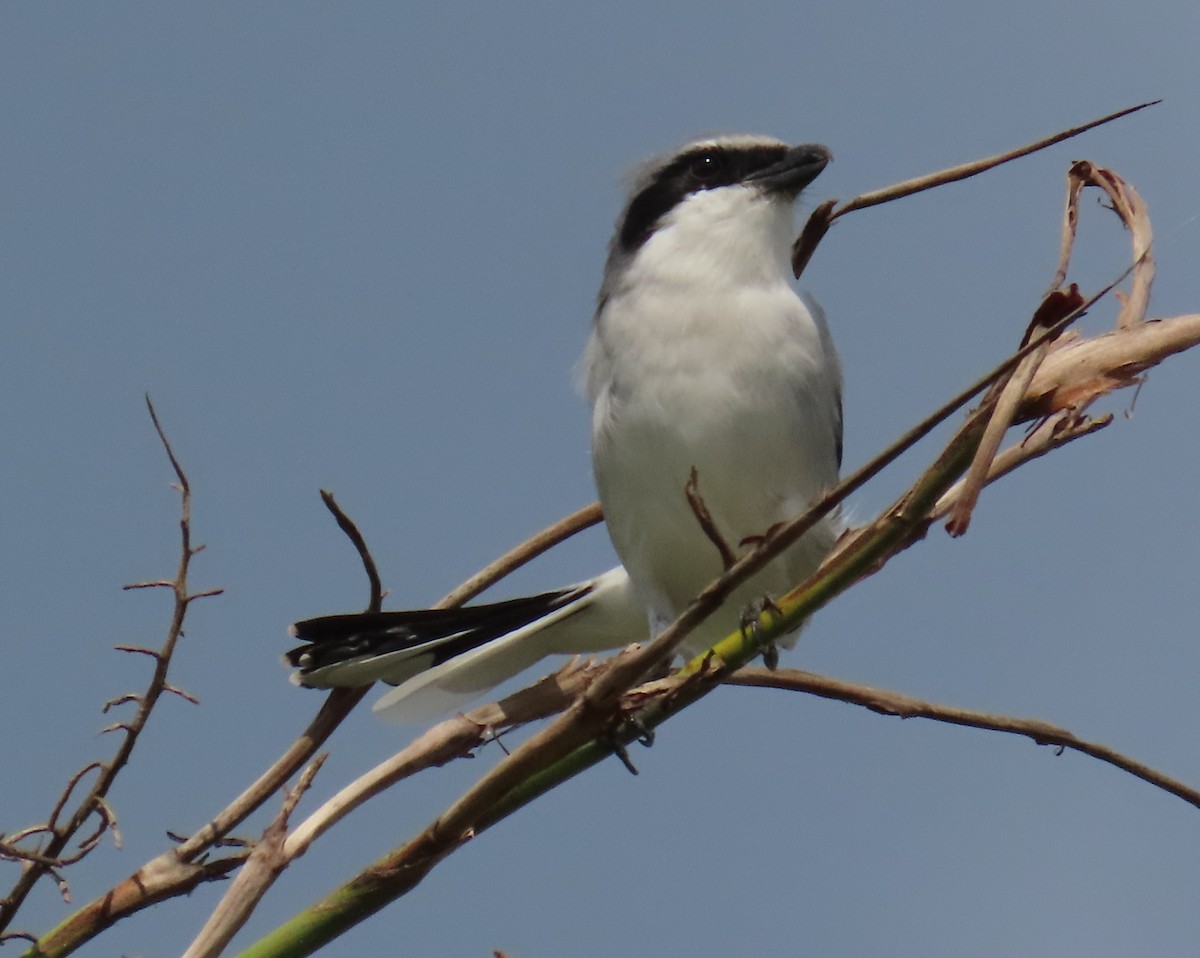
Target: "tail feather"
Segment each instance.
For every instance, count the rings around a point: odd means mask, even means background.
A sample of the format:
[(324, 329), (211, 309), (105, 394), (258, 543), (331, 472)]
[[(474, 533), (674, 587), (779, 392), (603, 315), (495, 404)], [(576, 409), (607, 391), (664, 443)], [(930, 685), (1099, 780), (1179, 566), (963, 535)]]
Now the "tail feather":
[(554, 591), (492, 603), (452, 608), (354, 613), (324, 616), (294, 623), (289, 630), (292, 636), (316, 644), (340, 640), (355, 634), (403, 630), (419, 635), (439, 636), (452, 632), (485, 627), (494, 622), (499, 628), (510, 622), (526, 623), (541, 610), (550, 610), (589, 587), (590, 582)]
[(556, 650), (549, 646), (555, 627), (566, 620), (580, 617), (586, 608), (582, 603), (561, 608), (521, 628), (421, 672), (384, 694), (373, 706), (373, 712), (388, 722), (403, 724), (417, 722), (461, 708), (501, 683), (522, 672)]
[(378, 680), (397, 684), (418, 670), (435, 666), (493, 640), (542, 617), (587, 593), (591, 586), (587, 584), (502, 602), (442, 610), (409, 610), (331, 615), (297, 622), (288, 629), (291, 635), (307, 643), (285, 653), (286, 662), (300, 670), (293, 676), (299, 684), (312, 687), (359, 686)]
[(448, 610), (418, 610), (326, 616), (295, 623), (290, 633), (307, 643), (287, 652), (286, 661), (297, 669), (291, 680), (311, 687), (360, 686), (379, 680), (399, 686), (376, 703), (375, 710), (391, 721), (411, 722), (459, 707), (551, 654), (588, 652), (621, 647), (644, 636), (647, 622), (623, 568), (618, 567), (588, 582), (534, 596)]

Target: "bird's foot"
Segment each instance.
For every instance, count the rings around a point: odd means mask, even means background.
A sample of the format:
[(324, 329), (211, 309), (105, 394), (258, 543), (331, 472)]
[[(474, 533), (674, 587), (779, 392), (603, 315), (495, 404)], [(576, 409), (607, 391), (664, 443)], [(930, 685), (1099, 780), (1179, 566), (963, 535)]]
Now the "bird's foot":
[(609, 728), (605, 736), (614, 754), (632, 775), (639, 775), (638, 770), (630, 758), (625, 740), (632, 730), (635, 734), (630, 739), (648, 748), (654, 743), (655, 735), (654, 730), (646, 726), (638, 714), (632, 712)]
[[(760, 620), (766, 611), (782, 617), (782, 611), (771, 595), (764, 594), (760, 599), (751, 603), (742, 610), (740, 618), (740, 626), (742, 634), (747, 640), (757, 643), (757, 639), (760, 628)], [(771, 640), (762, 645), (763, 664), (770, 670), (774, 672), (779, 660), (779, 651), (777, 645)]]

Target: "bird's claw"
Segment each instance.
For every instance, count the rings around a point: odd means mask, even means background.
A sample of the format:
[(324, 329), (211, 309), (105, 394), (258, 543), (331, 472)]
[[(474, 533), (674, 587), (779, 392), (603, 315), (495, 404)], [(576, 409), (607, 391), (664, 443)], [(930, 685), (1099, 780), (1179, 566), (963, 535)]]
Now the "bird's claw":
[[(760, 627), (759, 622), (764, 613), (769, 612), (782, 617), (783, 612), (771, 596), (765, 594), (758, 600), (751, 603), (741, 611), (740, 628), (744, 638), (757, 644), (757, 638)], [(771, 671), (775, 671), (779, 661), (779, 649), (772, 640), (763, 644), (761, 651), (764, 665)]]
[(632, 761), (622, 735), (623, 728), (632, 728), (637, 734), (632, 739), (644, 747), (650, 747), (655, 741), (655, 732), (644, 723), (640, 716), (635, 713), (631, 713), (622, 720), (611, 727), (607, 733), (608, 743), (614, 754), (631, 774), (636, 776), (640, 773)]

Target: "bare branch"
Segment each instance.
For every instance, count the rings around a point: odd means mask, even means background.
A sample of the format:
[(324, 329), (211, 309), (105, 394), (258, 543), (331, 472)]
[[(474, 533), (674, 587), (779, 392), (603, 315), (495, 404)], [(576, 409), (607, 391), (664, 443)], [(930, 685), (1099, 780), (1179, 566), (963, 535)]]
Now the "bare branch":
[(283, 850), (290, 816), (325, 760), (323, 755), (307, 766), (294, 789), (285, 789), (285, 798), (280, 810), (266, 829), (219, 904), (185, 953), (184, 958), (216, 958), (243, 925), (277, 876), (290, 863)]
[[(308, 762), (333, 731), (370, 690), (366, 688), (336, 689), (328, 696), (313, 721), (271, 766), (198, 832), (139, 868), (133, 875), (74, 914), (39, 945), (47, 953), (69, 951), (122, 918), (167, 897), (186, 893), (198, 884), (222, 876), (240, 865), (246, 854), (206, 862), (203, 857), (208, 850), (223, 843), (226, 835), (277, 791), (295, 771)], [(358, 528), (342, 511), (331, 494), (323, 493), (323, 500), (355, 545), (371, 580), (372, 606), (377, 609), (383, 597), (373, 559)], [(183, 585), (176, 588), (176, 617), (180, 626), (189, 598)], [(135, 647), (121, 647), (126, 650), (158, 657), (161, 653)], [(185, 563), (194, 554), (185, 531)], [(161, 691), (169, 691), (165, 681)], [(187, 489), (185, 480), (179, 488)], [(184, 694), (171, 687), (173, 693)]]
[(432, 727), (395, 755), (338, 792), (297, 827), (286, 843), (287, 854), (291, 859), (302, 855), (314, 841), (356, 808), (398, 782), (428, 767), (439, 766), (470, 753), (501, 733), (560, 712), (570, 704), (599, 674), (601, 666), (573, 658), (560, 669), (499, 702), (483, 705), (465, 714), (459, 714)]
[[(251, 883), (241, 885), (241, 875), (224, 895), (217, 911), (223, 914), (241, 914), (238, 903), (252, 895), (258, 901), (288, 864), (305, 853), (314, 841), (353, 810), (391, 785), (420, 771), (467, 755), (476, 748), (495, 738), (500, 730), (515, 727), (562, 710), (598, 672), (598, 666), (573, 660), (556, 673), (498, 703), (482, 706), (465, 715), (460, 714), (432, 728), (396, 755), (342, 790), (313, 813), (272, 853), (272, 867), (260, 869)], [(207, 931), (204, 940), (198, 936), (193, 948), (207, 947)]]
[(118, 824), (116, 815), (105, 798), (98, 798), (96, 804), (96, 810), (104, 820), (105, 829), (113, 836), (114, 845), (118, 848), (122, 848), (123, 840)]
[(107, 701), (102, 708), (102, 713), (105, 714), (113, 708), (131, 702), (141, 702), (142, 696), (136, 693), (127, 693)]
[[(0, 858), (40, 865), (50, 871), (74, 864), (83, 859), (97, 847), (103, 835), (109, 832), (113, 834), (115, 844), (120, 848), (121, 840), (114, 813), (103, 799), (96, 799), (93, 809), (100, 821), (94, 832), (79, 842), (78, 849), (74, 855), (53, 857), (34, 850), (20, 848), (18, 843), (36, 834), (57, 835), (58, 831), (53, 823), (27, 828), (4, 840), (4, 836), (0, 835)], [(61, 809), (56, 807), (55, 818)], [(81, 773), (76, 773), (76, 782)]]
[(860, 195), (834, 211), (836, 202), (830, 199), (816, 208), (793, 247), (792, 263), (794, 275), (798, 278), (804, 270), (817, 246), (834, 220), (848, 213), (912, 195), (916, 193), (975, 176), (1008, 162), (1042, 150), (1093, 129), (1161, 102), (1154, 100), (1131, 107), (1002, 153), (917, 177), (885, 188)]
[(718, 529), (699, 490), (698, 473), (694, 466), (684, 489), (685, 496), (697, 521), (705, 535), (717, 550), (722, 562), (723, 568), (728, 569), (737, 561), (737, 554)]
[(16, 861), (26, 862), (41, 865), (48, 870), (60, 864), (60, 859), (48, 857), (34, 851), (22, 849), (9, 842), (0, 840), (0, 858)]
[(1079, 213), (1078, 199), (1085, 184), (1084, 178), (1073, 175), (1072, 171), (1068, 171), (1067, 182), (1067, 190), (1062, 227), (1060, 233), (1060, 251), (1058, 264), (1050, 289), (1060, 289), (1066, 279), (1077, 233)]
[(165, 684), (163, 690), (166, 693), (173, 694), (182, 698), (194, 705), (200, 705), (200, 700), (195, 696), (182, 689), (170, 684)]
[[(1066, 409), (1041, 420), (1029, 435), (1000, 453), (993, 460), (985, 481), (990, 484), (1022, 465), (1046, 454), (1074, 440), (1108, 426), (1114, 420), (1111, 414), (1093, 420), (1075, 409)], [(930, 517), (934, 522), (946, 516), (961, 497), (966, 480), (959, 480), (946, 491), (931, 511)]]
[(161, 651), (143, 647), (124, 645), (117, 645), (113, 647), (115, 650), (129, 653), (146, 655), (156, 659), (161, 659)]
[(761, 668), (745, 667), (722, 679), (725, 684), (796, 691), (864, 707), (879, 714), (906, 718), (924, 718), (949, 724), (995, 731), (1028, 737), (1038, 744), (1077, 751), (1114, 766), (1199, 808), (1200, 792), (1107, 746), (1081, 739), (1066, 730), (1041, 720), (992, 714), (929, 702), (904, 694), (794, 669), (769, 671)]
[[(1152, 232), (1146, 208), (1134, 188), (1110, 170), (1079, 160), (1070, 169), (1061, 238), (1059, 263), (1055, 273), (1053, 290), (1039, 309), (1026, 335), (1027, 340), (1053, 325), (1055, 319), (1063, 313), (1078, 308), (1080, 296), (1074, 283), (1064, 294), (1059, 288), (1066, 278), (1078, 226), (1078, 201), (1084, 186), (1093, 185), (1105, 191), (1113, 202), (1113, 208), (1133, 237), (1133, 293), (1124, 300), (1116, 325), (1120, 330), (1144, 323), (1155, 271), (1152, 255)], [(1012, 423), (1018, 406), (1051, 344), (1048, 338), (1036, 351), (1025, 358), (1006, 385), (947, 521), (947, 529), (953, 537), (966, 533), (972, 511), (1004, 434)]]
[(47, 867), (46, 871), (55, 883), (64, 902), (68, 904), (72, 903), (72, 897), (69, 884), (65, 877), (58, 870), (53, 867)]
[(1041, 335), (1066, 315), (1077, 314), (1082, 304), (1082, 298), (1075, 284), (1066, 291), (1056, 290), (1050, 293), (1036, 311), (1024, 341), (1041, 336), (1042, 341), (1035, 351), (1024, 357), (1008, 379), (998, 381), (995, 387), (999, 392), (981, 441), (965, 477), (959, 495), (946, 526), (948, 532), (955, 537), (965, 534), (975, 505), (988, 477), (989, 471), (1005, 434), (1013, 423), (1028, 388), (1051, 346), (1052, 341)]
[[(1111, 170), (1085, 161), (1079, 161), (1072, 165), (1069, 175), (1070, 181), (1098, 187), (1108, 195), (1113, 205), (1113, 209), (1132, 236), (1132, 257), (1135, 264), (1131, 294), (1125, 301), (1116, 324), (1119, 330), (1144, 322), (1156, 269), (1152, 255), (1153, 236), (1146, 206), (1134, 188)], [(1068, 203), (1078, 200), (1079, 190), (1072, 188), (1068, 195)]]
[[(180, 494), (180, 559), (175, 578), (168, 584), (175, 597), (172, 617), (163, 646), (158, 651), (136, 646), (118, 646), (118, 650), (150, 656), (154, 661), (154, 670), (145, 692), (137, 696), (127, 696), (116, 701), (136, 701), (139, 707), (131, 721), (117, 723), (103, 730), (126, 732), (112, 759), (104, 763), (93, 762), (71, 779), (50, 817), (49, 836), (44, 848), (37, 850), (41, 861), (31, 862), (18, 878), (8, 896), (0, 901), (0, 931), (6, 929), (36, 883), (49, 874), (65, 889), (65, 878), (53, 874), (52, 862), (67, 864), (77, 861), (96, 847), (100, 837), (116, 820), (105, 800), (117, 776), (128, 762), (139, 737), (160, 697), (167, 687), (167, 673), (176, 644), (181, 636), (188, 603), (187, 577), (192, 554), (190, 520), (191, 494), (188, 480), (171, 446), (151, 401), (147, 395), (146, 402), (153, 425), (174, 472)], [(63, 823), (58, 824), (58, 818), (83, 774), (97, 768), (100, 773), (88, 794), (78, 804)], [(62, 857), (65, 849), (93, 813), (100, 815), (101, 823), (96, 834), (84, 840), (80, 854), (73, 857)], [(163, 583), (137, 584), (133, 588), (163, 585)]]
[(202, 883), (221, 879), (240, 865), (250, 853), (240, 851), (227, 857), (207, 859), (198, 863), (157, 860), (155, 869), (144, 867), (134, 876), (119, 883), (100, 897), (82, 907), (45, 936), (39, 939), (29, 957), (46, 958), (69, 954), (85, 941), (95, 937), (121, 919), (139, 910), (171, 897), (188, 894)]
[(106, 770), (106, 765), (98, 760), (89, 763), (72, 775), (55, 805), (43, 830), (52, 831), (57, 829), (59, 817), (77, 786), (84, 776), (96, 769), (102, 773)]
[(835, 218), (856, 210), (863, 209), (947, 184), (969, 178), (1011, 161), (1034, 153), (1149, 107), (1160, 104), (1162, 100), (1153, 100), (1111, 113), (1103, 117), (987, 158), (972, 161), (934, 173), (914, 178), (874, 192), (862, 195), (847, 203), (835, 214)]
[(550, 526), (521, 543), (458, 586), (435, 604), (434, 608), (450, 608), (463, 604), (551, 547), (585, 529), (602, 521), (603, 516), (598, 502), (593, 502)]
[(341, 508), (331, 492), (323, 489), (319, 492), (324, 503), (357, 551), (369, 581), (369, 602), (367, 611), (376, 612), (380, 610), (383, 596), (382, 584), (375, 561), (358, 527)]
[[(317, 717), (285, 753), (233, 802), (214, 817), (208, 826), (145, 866), (123, 885), (130, 912), (150, 902), (137, 900), (135, 891), (165, 868), (177, 863), (194, 860), (258, 807), (310, 758), (344, 718), (368, 692), (369, 688), (335, 689), (327, 699)], [(538, 533), (477, 573), (437, 603), (437, 608), (459, 605), (560, 541), (602, 519), (598, 503), (593, 503)], [(323, 492), (322, 496), (341, 525), (343, 521), (354, 531), (347, 533), (355, 544), (370, 578), (374, 564), (362, 535), (336, 503), (331, 494)], [(339, 815), (311, 831), (309, 841), (338, 819)], [(378, 578), (377, 571), (372, 583), (372, 602), (377, 592), (382, 600), (382, 588), (374, 584)], [(520, 712), (519, 707), (506, 701), (503, 705)], [(476, 710), (470, 714), (477, 717), (482, 710)], [(490, 729), (492, 721), (483, 727)]]
[(1190, 348), (1200, 341), (1200, 313), (1161, 319), (1122, 329), (1114, 330), (1091, 339), (1076, 339), (1061, 344), (1051, 352), (1039, 369), (1028, 391), (1020, 413), (1020, 420), (1035, 419), (1065, 408), (1081, 408), (1087, 403), (1114, 390), (1139, 385), (1143, 373), (1169, 356)]
[[(158, 418), (156, 410), (148, 394), (144, 398), (155, 430), (166, 453), (178, 481), (178, 488), (186, 506), (190, 506), (190, 486), (189, 481), (176, 456)], [(184, 523), (190, 521), (190, 510), (186, 510), (183, 519)], [(190, 536), (189, 538), (189, 547), (184, 558), (190, 557)]]
[[(7, 836), (7, 841), (11, 844), (28, 839), (29, 837), (40, 834), (44, 834), (52, 832), (52, 828), (44, 823), (40, 825), (30, 826), (20, 830), (11, 836)], [(6, 838), (3, 833), (0, 833), (0, 841)]]

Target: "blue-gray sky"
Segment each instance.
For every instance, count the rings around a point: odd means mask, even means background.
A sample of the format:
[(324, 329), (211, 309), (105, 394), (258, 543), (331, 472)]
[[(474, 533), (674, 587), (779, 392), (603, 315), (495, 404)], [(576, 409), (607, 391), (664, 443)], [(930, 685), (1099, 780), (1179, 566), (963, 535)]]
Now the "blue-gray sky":
[[(749, 131), (828, 144), (837, 155), (802, 207), (990, 153), (1149, 98), (1164, 105), (983, 177), (844, 220), (824, 242), (804, 281), (827, 309), (846, 368), (847, 465), (855, 466), (1010, 349), (1053, 274), (1066, 166), (1077, 157), (1111, 165), (1142, 191), (1158, 234), (1155, 316), (1200, 310), (1200, 78), (1195, 53), (1200, 7), (1185, 1), (1014, 3), (533, 4), (6, 4), (0, 7), (0, 323), (2, 721), (6, 740), (0, 831), (43, 818), (66, 776), (115, 744), (97, 736), (102, 702), (143, 682), (147, 666), (110, 646), (159, 642), (169, 615), (166, 595), (120, 592), (122, 582), (169, 575), (176, 561), (176, 497), (141, 400), (151, 393), (195, 487), (196, 586), (228, 590), (194, 609), (173, 675), (204, 704), (165, 701), (112, 799), (126, 840), (69, 873), (80, 904), (207, 819), (287, 744), (321, 700), (288, 684), (278, 660), (291, 619), (362, 606), (363, 573), (316, 496), (328, 486), (364, 527), (396, 606), (427, 603), (511, 544), (592, 498), (585, 407), (571, 385), (627, 165), (700, 132)], [(1061, 955), (1191, 954), (1200, 935), (1200, 812), (1094, 761), (994, 735), (889, 719), (783, 693), (727, 689), (666, 726), (633, 778), (611, 761), (496, 828), (437, 869), (415, 893), (351, 933), (338, 950), (442, 955), (792, 954)], [(977, 708), (1047, 718), (1199, 784), (1197, 427), (1200, 357), (1185, 356), (1152, 373), (1132, 416), (986, 493), (968, 537), (931, 539), (819, 615), (786, 663)], [(274, 889), (239, 942), (247, 943), (421, 827), (499, 755), (489, 750), (383, 796), (323, 840)], [(83, 953), (169, 955), (183, 948), (223, 889), (211, 886), (134, 918)], [(405, 732), (375, 722), (365, 708), (339, 731), (305, 809), (403, 744)], [(1120, 225), (1088, 198), (1075, 278), (1092, 291), (1129, 260)], [(604, 534), (594, 532), (523, 571), (504, 591), (572, 582), (612, 564)], [(854, 499), (854, 514), (870, 517), (934, 451), (929, 445)], [(48, 884), (31, 901), (21, 926), (45, 931), (65, 910)], [(1086, 329), (1111, 323), (1112, 304), (1094, 310)]]

